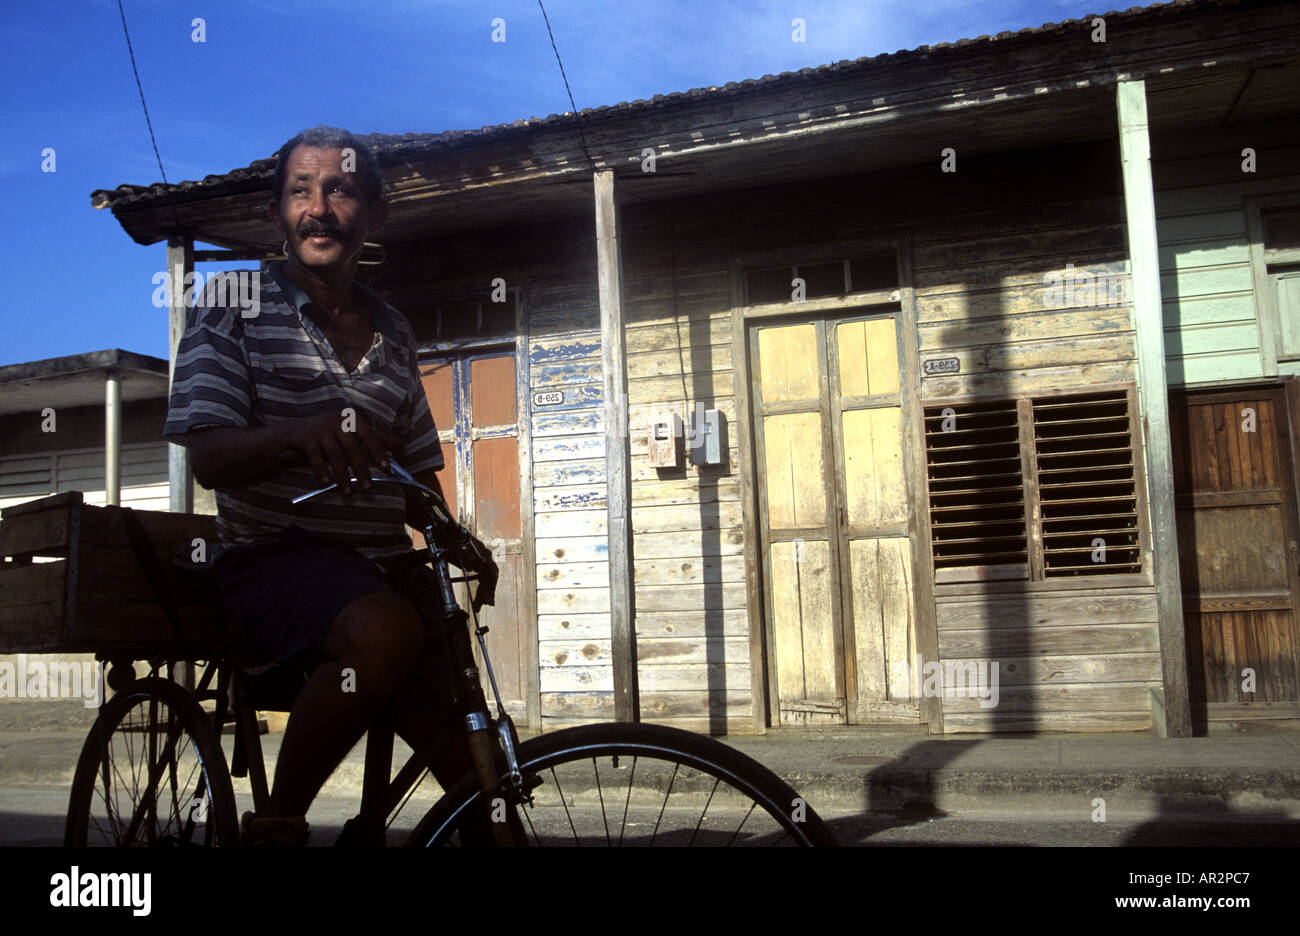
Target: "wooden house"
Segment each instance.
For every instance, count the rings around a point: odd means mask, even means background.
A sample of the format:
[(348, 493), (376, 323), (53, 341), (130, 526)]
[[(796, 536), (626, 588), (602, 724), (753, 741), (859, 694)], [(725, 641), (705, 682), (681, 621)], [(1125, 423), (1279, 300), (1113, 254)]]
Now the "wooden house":
[[(86, 504), (118, 504), (149, 510), (168, 509), (168, 449), (157, 433), (158, 420), (166, 415), (168, 391), (168, 361), (117, 349), (107, 350), (0, 366), (0, 438), (5, 442), (0, 454), (0, 509), (67, 490), (83, 490)], [(206, 512), (215, 513), (215, 503), (208, 498)]]
[[(394, 212), (383, 239), (388, 258), (367, 279), (410, 318), (423, 344), (428, 399), (455, 461), (445, 482), (465, 520), (506, 555), (503, 598), (488, 620), (510, 700), (533, 728), (628, 717), (714, 732), (758, 732), (785, 725), (912, 725), (933, 732), (1150, 730), (1184, 736), (1205, 719), (1300, 716), (1295, 447), (1300, 366), (1300, 11), (1293, 2), (1193, 0), (1116, 13), (475, 131), (373, 137)], [(264, 222), (271, 160), (200, 181), (95, 192), (139, 244), (168, 243), (169, 264), (274, 256), (280, 240)]]

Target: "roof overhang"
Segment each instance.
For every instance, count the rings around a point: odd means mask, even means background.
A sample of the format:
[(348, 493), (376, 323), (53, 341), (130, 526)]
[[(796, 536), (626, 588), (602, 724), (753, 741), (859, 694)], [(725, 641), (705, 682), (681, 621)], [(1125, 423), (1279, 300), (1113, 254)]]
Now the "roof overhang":
[(105, 382), (110, 371), (118, 374), (123, 402), (167, 398), (169, 386), (168, 362), (158, 358), (115, 349), (109, 349), (76, 355), (45, 359), (0, 367), (0, 415), (40, 411), (48, 407), (56, 409), (88, 405), (104, 405), (106, 400)]
[[(371, 138), (384, 171), (392, 211), (382, 237), (388, 244), (450, 233), (590, 215), (592, 169), (614, 169), (622, 192), (634, 200), (658, 200), (937, 162), (947, 146), (966, 156), (1116, 138), (1114, 85), (1125, 78), (1146, 79), (1151, 132), (1228, 126), (1300, 112), (1300, 9), (1274, 0), (1202, 0), (1106, 14), (1107, 41), (1093, 43), (1090, 21), (1083, 20), (836, 65), (729, 86), (471, 132)], [(240, 250), (274, 252), (281, 238), (265, 218), (273, 161), (265, 160), (204, 182), (94, 193), (97, 207), (110, 206), (124, 228), (138, 243), (151, 244), (176, 234)], [(654, 172), (647, 171), (646, 150), (654, 153)]]

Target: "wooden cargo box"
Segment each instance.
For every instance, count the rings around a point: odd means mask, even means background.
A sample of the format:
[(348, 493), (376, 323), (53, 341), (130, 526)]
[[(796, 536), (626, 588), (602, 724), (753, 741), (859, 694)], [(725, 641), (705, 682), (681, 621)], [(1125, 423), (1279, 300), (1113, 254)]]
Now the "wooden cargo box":
[[(172, 567), (173, 548), (200, 538), (207, 544), (217, 543), (215, 517), (86, 505), (79, 491), (70, 491), (3, 509), (0, 518), (0, 652), (82, 652), (134, 654), (136, 659), (171, 650), (197, 653), (222, 643), (217, 600), (190, 575), (183, 575)], [(157, 561), (153, 573), (175, 599), (179, 628), (172, 623), (141, 563), (128, 528), (128, 512), (137, 516)]]

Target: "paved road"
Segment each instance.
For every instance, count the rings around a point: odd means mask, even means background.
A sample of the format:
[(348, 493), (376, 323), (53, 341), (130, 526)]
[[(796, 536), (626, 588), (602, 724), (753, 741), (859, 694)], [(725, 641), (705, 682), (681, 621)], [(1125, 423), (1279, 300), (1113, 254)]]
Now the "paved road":
[[(936, 817), (873, 815), (822, 810), (824, 816), (843, 845), (868, 846), (1087, 846), (1166, 845), (1189, 846), (1300, 846), (1300, 823), (1269, 816), (1252, 817), (1238, 816), (1213, 822), (1168, 820), (1157, 823), (1118, 819), (1101, 823), (1050, 813), (1009, 817), (1005, 814), (962, 813)], [(60, 844), (67, 807), (67, 793), (53, 788), (10, 788), (0, 791), (0, 846), (44, 846)], [(330, 845), (357, 806), (353, 798), (322, 797), (308, 816), (313, 828), (313, 845)], [(566, 835), (568, 819), (561, 810), (536, 811), (533, 818), (544, 834)], [(595, 814), (577, 820), (580, 826), (599, 821)], [(413, 809), (406, 825), (409, 829), (419, 817)]]

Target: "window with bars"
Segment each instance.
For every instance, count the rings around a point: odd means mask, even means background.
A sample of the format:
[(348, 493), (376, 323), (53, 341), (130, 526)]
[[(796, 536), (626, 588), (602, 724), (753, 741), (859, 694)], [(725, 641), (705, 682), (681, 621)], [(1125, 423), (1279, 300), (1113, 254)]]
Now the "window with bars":
[(883, 254), (797, 264), (788, 264), (776, 267), (747, 270), (745, 276), (746, 303), (792, 302), (795, 280), (802, 281), (804, 298), (811, 299), (834, 297), (854, 293), (896, 288), (899, 284), (896, 254)]
[(925, 423), (932, 556), (937, 584), (995, 579), (1032, 580), (1139, 573), (1143, 571), (1130, 390), (1110, 391), (931, 406), (926, 408)]

